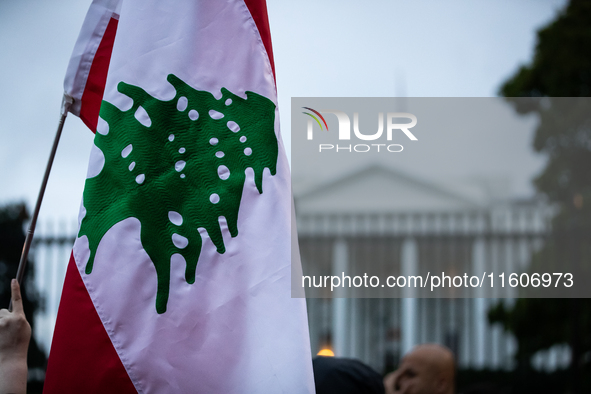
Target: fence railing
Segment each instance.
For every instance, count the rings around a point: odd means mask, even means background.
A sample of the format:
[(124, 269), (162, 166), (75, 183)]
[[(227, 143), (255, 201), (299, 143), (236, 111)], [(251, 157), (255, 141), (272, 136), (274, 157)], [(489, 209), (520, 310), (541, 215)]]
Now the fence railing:
[[(426, 266), (432, 272), (465, 273), (482, 267), (499, 272), (524, 272), (534, 252), (540, 249), (550, 232), (550, 221), (553, 211), (550, 207), (538, 204), (499, 206), (472, 212), (365, 214), (301, 214), (298, 218), (298, 234), (304, 275), (318, 277), (334, 275), (346, 271), (350, 276), (368, 273), (384, 278), (389, 275), (397, 276), (409, 272), (420, 272)], [(358, 358), (380, 371), (391, 369), (406, 352), (418, 343), (435, 342), (444, 344), (454, 351), (459, 367), (467, 368), (513, 369), (517, 343), (514, 338), (499, 326), (489, 324), (487, 314), (490, 308), (501, 301), (511, 306), (514, 300), (505, 292), (484, 298), (467, 298), (462, 289), (451, 289), (445, 298), (413, 298), (412, 291), (404, 293), (401, 298), (335, 298), (329, 287), (306, 288), (312, 352), (328, 347), (338, 356)], [(569, 365), (568, 353), (561, 347), (536, 354), (532, 364), (539, 369), (551, 370)], [(511, 289), (510, 296), (518, 296), (517, 289)]]
[[(538, 208), (526, 207), (522, 209), (499, 209), (495, 211), (445, 214), (369, 215), (351, 215), (333, 216), (311, 215), (298, 217), (298, 228), (304, 273), (317, 272), (331, 272), (335, 263), (335, 248), (344, 246), (350, 264), (356, 263), (363, 267), (362, 260), (371, 261), (372, 266), (398, 270), (403, 266), (405, 243), (414, 242), (419, 266), (426, 259), (444, 264), (447, 260), (468, 265), (473, 263), (476, 248), (482, 248), (484, 258), (499, 267), (524, 267), (549, 231), (550, 211)], [(317, 293), (307, 300), (312, 350), (313, 354), (327, 346), (339, 351), (337, 355), (358, 358), (380, 371), (391, 368), (414, 343), (438, 342), (446, 345), (456, 353), (460, 367), (503, 369), (513, 369), (513, 354), (517, 348), (514, 338), (499, 327), (488, 325), (487, 310), (500, 299), (494, 298), (417, 299), (413, 298), (345, 298), (331, 299)], [(34, 333), (42, 348), (49, 351), (67, 265), (77, 230), (76, 224), (54, 223), (41, 223), (34, 240), (32, 258), (35, 271), (35, 284), (43, 298), (44, 308), (37, 317), (37, 325)], [(561, 347), (537, 354), (532, 362), (540, 369), (551, 370), (568, 365), (569, 356), (568, 348)], [(509, 305), (514, 300), (504, 299)]]

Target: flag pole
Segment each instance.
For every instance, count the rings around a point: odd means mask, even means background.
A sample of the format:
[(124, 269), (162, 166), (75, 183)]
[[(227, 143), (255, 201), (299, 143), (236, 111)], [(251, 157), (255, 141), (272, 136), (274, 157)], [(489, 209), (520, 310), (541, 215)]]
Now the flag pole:
[[(65, 93), (62, 102), (60, 119), (44, 175), (32, 217), (28, 229), (17, 271), (16, 278), (21, 287), (27, 262), (28, 255), (34, 234), (37, 220), (50, 173), (64, 125), (69, 109), (73, 102), (73, 98)], [(12, 310), (12, 298), (9, 305), (9, 310)]]

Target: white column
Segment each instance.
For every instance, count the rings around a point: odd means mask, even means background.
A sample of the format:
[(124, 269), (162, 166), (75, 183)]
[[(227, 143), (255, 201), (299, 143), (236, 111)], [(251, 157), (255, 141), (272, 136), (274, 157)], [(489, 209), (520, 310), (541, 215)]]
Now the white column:
[[(348, 318), (348, 299), (338, 297), (344, 297), (345, 293), (343, 288), (336, 288), (333, 293), (332, 306), (332, 338), (333, 350), (336, 357), (347, 357), (349, 352), (347, 336)], [(332, 275), (342, 277), (343, 272), (347, 275), (348, 259), (347, 243), (342, 239), (340, 239), (335, 242), (333, 249)]]
[[(486, 346), (485, 340), (487, 319), (487, 301), (481, 294), (479, 298), (474, 299), (472, 320), (473, 318), (474, 337), (472, 353), (472, 366), (476, 368), (482, 368), (485, 366), (486, 358), (485, 356)], [(481, 276), (484, 271), (485, 263), (485, 242), (483, 238), (477, 238), (474, 242), (472, 253), (472, 259), (473, 275)], [(479, 289), (477, 289), (477, 295)]]
[[(401, 318), (401, 350), (403, 355), (409, 352), (418, 342), (418, 330), (417, 326), (418, 310), (418, 301), (415, 297), (416, 293), (416, 289), (409, 287), (404, 287), (403, 292)], [(411, 275), (416, 275), (418, 268), (418, 247), (415, 239), (411, 238), (407, 238), (403, 243), (401, 261), (402, 261), (401, 274), (407, 277)]]

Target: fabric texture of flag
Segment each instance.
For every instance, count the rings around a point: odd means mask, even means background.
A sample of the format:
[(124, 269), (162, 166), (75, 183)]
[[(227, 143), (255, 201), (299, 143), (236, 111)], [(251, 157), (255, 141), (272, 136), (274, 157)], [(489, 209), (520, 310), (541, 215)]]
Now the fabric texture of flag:
[(91, 5), (84, 22), (78, 39), (75, 45), (67, 71), (64, 83), (65, 94), (74, 99), (73, 105), (69, 109), (74, 115), (79, 116), (88, 127), (94, 132), (96, 128), (111, 55), (119, 18), (119, 12), (121, 0), (95, 0)]
[(271, 44), (265, 0), (178, 1), (166, 3), (150, 0), (93, 1), (77, 43), (65, 81), (66, 93), (76, 100), (72, 113), (79, 115), (92, 130), (96, 129), (80, 214), (80, 227), (68, 268), (48, 364), (45, 387), (46, 393), (314, 393), (305, 300), (291, 297), (292, 202), (288, 165), (280, 135)]

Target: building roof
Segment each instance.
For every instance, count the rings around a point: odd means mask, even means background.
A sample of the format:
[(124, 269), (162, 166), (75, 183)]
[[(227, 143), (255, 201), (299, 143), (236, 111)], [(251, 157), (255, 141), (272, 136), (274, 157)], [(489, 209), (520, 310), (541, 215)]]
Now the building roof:
[(304, 190), (299, 190), (294, 185), (294, 192), (298, 214), (374, 213), (421, 212), (446, 212), (474, 210), (486, 206), (486, 201), (479, 197), (474, 193), (467, 193), (456, 188), (452, 189), (433, 182), (426, 181), (397, 170), (374, 164)]

